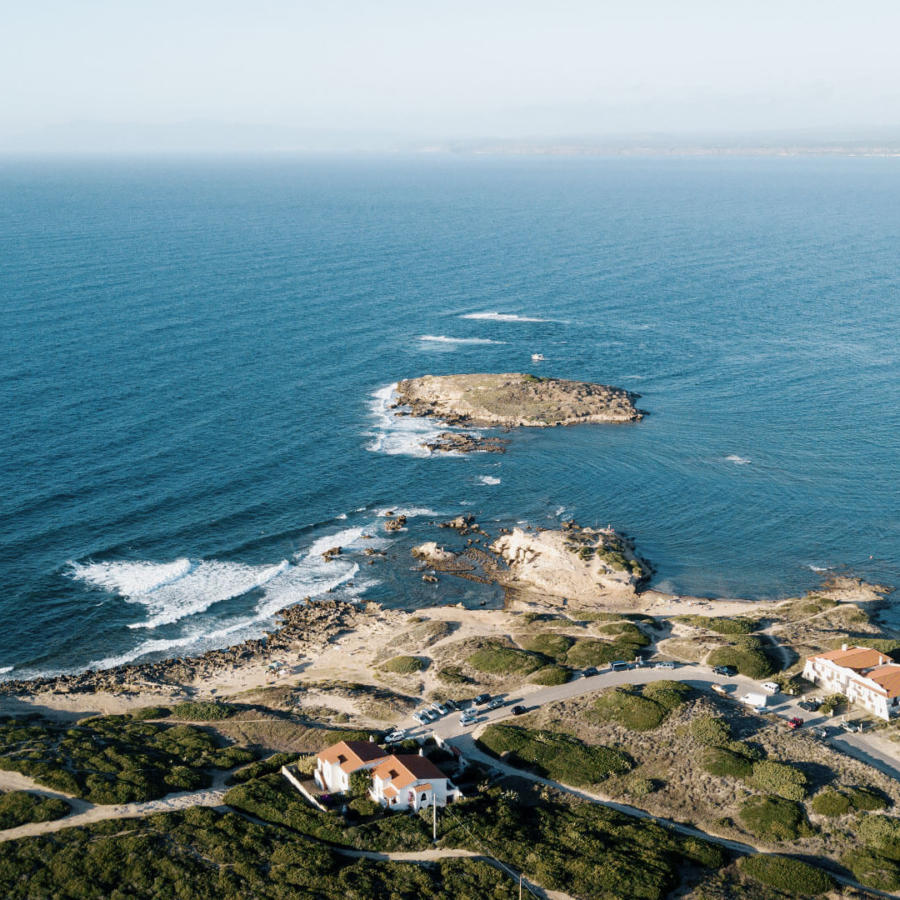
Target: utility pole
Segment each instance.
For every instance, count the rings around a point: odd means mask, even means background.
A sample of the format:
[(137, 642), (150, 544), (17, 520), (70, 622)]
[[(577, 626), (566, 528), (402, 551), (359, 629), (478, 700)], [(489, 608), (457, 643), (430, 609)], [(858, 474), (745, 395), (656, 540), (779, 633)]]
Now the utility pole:
[(436, 843), (437, 839), (437, 831), (436, 794), (433, 788), (433, 843)]
[(522, 900), (522, 889), (523, 877), (523, 873), (520, 873), (519, 880), (519, 900)]

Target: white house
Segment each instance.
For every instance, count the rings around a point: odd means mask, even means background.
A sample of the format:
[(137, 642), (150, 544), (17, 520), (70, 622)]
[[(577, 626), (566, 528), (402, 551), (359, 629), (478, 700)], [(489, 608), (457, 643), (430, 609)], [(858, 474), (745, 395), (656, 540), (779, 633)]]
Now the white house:
[(386, 752), (372, 742), (362, 741), (342, 741), (321, 751), (317, 756), (317, 764), (314, 773), (314, 780), (320, 789), (337, 793), (349, 791), (350, 775), (357, 771), (371, 769), (386, 758)]
[(442, 807), (463, 795), (435, 765), (424, 757), (416, 755), (392, 755), (381, 761), (372, 771), (372, 787), (370, 791), (372, 798), (383, 806), (398, 810), (410, 809), (417, 810), (435, 804)]
[(846, 695), (849, 701), (862, 706), (872, 714), (886, 720), (900, 714), (900, 665), (893, 662), (888, 656), (870, 648), (844, 646), (840, 649), (826, 652), (808, 658), (804, 666), (803, 677), (829, 691)]

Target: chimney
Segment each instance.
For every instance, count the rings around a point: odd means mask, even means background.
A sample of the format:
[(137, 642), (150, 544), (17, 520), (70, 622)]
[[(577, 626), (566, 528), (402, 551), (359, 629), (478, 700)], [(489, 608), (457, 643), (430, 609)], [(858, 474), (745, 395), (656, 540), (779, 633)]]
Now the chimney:
[(369, 738), (369, 742), (375, 743), (375, 736), (370, 734)]
[(841, 650), (845, 652), (848, 650), (848, 645), (847, 643), (843, 643), (841, 647)]
[(420, 757), (424, 757), (425, 756), (424, 751), (424, 747), (420, 747), (418, 753), (418, 754)]

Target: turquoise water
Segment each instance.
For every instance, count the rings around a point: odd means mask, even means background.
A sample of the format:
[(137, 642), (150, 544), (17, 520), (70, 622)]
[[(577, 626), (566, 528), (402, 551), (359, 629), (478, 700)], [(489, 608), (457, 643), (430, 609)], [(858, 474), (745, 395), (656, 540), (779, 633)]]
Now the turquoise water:
[[(7, 162), (0, 166), (0, 407), (5, 412), (0, 468), (0, 665), (7, 677), (101, 665), (231, 643), (266, 626), (274, 610), (310, 595), (365, 596), (405, 608), (433, 602), (498, 603), (497, 592), (464, 582), (425, 586), (410, 569), (409, 545), (434, 534), (430, 521), (471, 510), (487, 524), (551, 523), (565, 517), (627, 529), (656, 566), (658, 587), (715, 596), (781, 597), (812, 586), (830, 569), (896, 584), (900, 560), (898, 499), (900, 163), (895, 160), (420, 160), (318, 161)], [(430, 425), (398, 421), (384, 409), (390, 383), (425, 372), (523, 371), (612, 383), (640, 393), (649, 416), (637, 425), (520, 431), (504, 456), (427, 457), (418, 445)], [(377, 538), (389, 560), (371, 567), (361, 552), (385, 508), (413, 511), (408, 532)], [(339, 542), (350, 550), (327, 565), (319, 552)]]

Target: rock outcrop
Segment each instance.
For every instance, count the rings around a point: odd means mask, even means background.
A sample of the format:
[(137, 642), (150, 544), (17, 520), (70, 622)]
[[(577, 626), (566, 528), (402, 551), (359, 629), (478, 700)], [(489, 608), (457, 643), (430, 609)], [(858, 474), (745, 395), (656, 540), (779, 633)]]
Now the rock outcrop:
[(438, 376), (427, 375), (402, 381), (398, 384), (396, 406), (408, 406), (410, 415), (438, 418), (452, 425), (479, 427), (542, 427), (590, 423), (621, 423), (639, 421), (645, 414), (633, 405), (639, 395), (607, 385), (540, 377), (519, 373), (500, 374), (469, 374)]
[(637, 589), (650, 573), (649, 565), (636, 554), (632, 543), (611, 528), (601, 529), (583, 528), (568, 522), (562, 530), (526, 531), (518, 527), (496, 539), (490, 548), (507, 563), (508, 569), (502, 580), (506, 587), (529, 591), (555, 598), (563, 598), (583, 604), (602, 604), (611, 599), (625, 601), (635, 597)]

